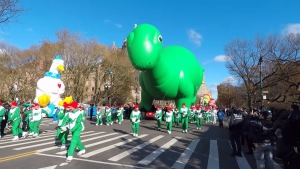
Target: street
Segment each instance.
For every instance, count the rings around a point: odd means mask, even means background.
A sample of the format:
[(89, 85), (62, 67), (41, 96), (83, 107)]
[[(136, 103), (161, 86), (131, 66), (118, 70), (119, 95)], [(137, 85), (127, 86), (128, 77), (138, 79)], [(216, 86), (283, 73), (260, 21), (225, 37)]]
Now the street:
[[(6, 136), (0, 140), (0, 163), (1, 168), (29, 169), (36, 169), (45, 168), (49, 169), (60, 168), (87, 168), (91, 169), (96, 168), (110, 169), (131, 168), (150, 168), (207, 169), (256, 169), (256, 164), (253, 155), (244, 154), (247, 150), (246, 146), (243, 146), (243, 157), (230, 157), (231, 147), (229, 141), (227, 121), (229, 120), (225, 117), (224, 129), (219, 129), (218, 124), (207, 123), (203, 122), (202, 130), (197, 130), (195, 123), (189, 125), (188, 134), (182, 133), (181, 128), (172, 127), (172, 133), (168, 134), (166, 130), (165, 122), (163, 122), (161, 131), (156, 130), (156, 120), (143, 120), (140, 125), (139, 137), (137, 138), (132, 136), (131, 124), (127, 118), (120, 124), (95, 126), (95, 119), (91, 123), (88, 116), (86, 119), (86, 127), (81, 136), (82, 143), (86, 148), (86, 154), (80, 157), (74, 153), (73, 160), (69, 163), (65, 163), (67, 150), (61, 151), (59, 146), (55, 145), (54, 139), (57, 123), (48, 118), (44, 118), (40, 128), (41, 133), (39, 138), (33, 138), (29, 136), (25, 139), (21, 139), (15, 142), (10, 141), (13, 137), (10, 131)], [(275, 169), (279, 169), (284, 167), (278, 165), (276, 160), (275, 165)], [(71, 133), (68, 140), (71, 141)]]

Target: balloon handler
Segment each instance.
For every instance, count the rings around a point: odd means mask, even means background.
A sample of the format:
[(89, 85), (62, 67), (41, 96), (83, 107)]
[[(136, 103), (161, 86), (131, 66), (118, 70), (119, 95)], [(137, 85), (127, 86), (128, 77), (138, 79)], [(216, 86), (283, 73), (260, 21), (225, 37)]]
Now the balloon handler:
[(133, 136), (138, 137), (139, 127), (141, 114), (139, 110), (139, 106), (137, 105), (135, 105), (135, 108), (132, 112), (130, 116), (130, 119), (132, 123)]
[[(63, 104), (64, 109), (65, 109), (63, 114), (63, 118), (61, 114), (62, 119), (60, 119), (57, 133), (58, 133), (58, 137), (57, 139), (61, 141), (61, 150), (64, 150), (66, 147), (66, 143), (68, 138), (69, 132), (69, 130), (66, 130), (67, 125), (69, 117), (70, 109), (69, 105), (65, 102)], [(61, 129), (63, 128), (64, 130)]]
[(83, 155), (86, 151), (85, 152), (85, 147), (81, 144), (80, 135), (84, 128), (82, 120), (82, 113), (79, 111), (77, 102), (73, 102), (68, 106), (70, 109), (70, 113), (68, 114), (68, 118), (64, 118), (64, 120), (63, 124), (67, 124), (66, 126), (62, 127), (61, 128), (62, 131), (66, 131), (68, 130), (72, 133), (72, 137), (70, 146), (68, 150), (66, 162), (68, 162), (72, 161), (75, 148), (77, 146), (80, 151), (77, 154), (78, 156)]
[(13, 102), (12, 104), (11, 102), (11, 108), (8, 115), (8, 121), (11, 121), (12, 123), (12, 130), (14, 137), (12, 140), (12, 141), (16, 141), (19, 140), (19, 136), (18, 138), (19, 133), (22, 134), (23, 139), (24, 138), (26, 138), (27, 134), (27, 132), (23, 132), (23, 131), (20, 126), (21, 118), (20, 113), (20, 109), (16, 106), (18, 105), (17, 102)]
[(179, 127), (180, 118), (180, 114), (179, 113), (178, 108), (175, 108), (174, 114), (175, 118), (174, 116), (175, 127)]
[(122, 107), (119, 107), (119, 111), (118, 109), (116, 115), (117, 115), (118, 123), (121, 124), (122, 118), (122, 110), (123, 112)]
[(33, 105), (31, 106), (29, 111), (24, 112), (25, 115), (27, 115), (26, 119), (25, 120), (25, 121), (29, 121), (29, 134), (27, 135), (34, 135), (34, 124), (33, 117), (33, 113), (30, 113), (30, 111), (34, 109), (35, 106)]
[(182, 116), (182, 125), (183, 133), (187, 133), (188, 125), (188, 121), (190, 114), (190, 112), (188, 108), (186, 106), (185, 108), (185, 103), (183, 103), (182, 106), (181, 110), (180, 108), (180, 113)]
[(201, 109), (200, 110), (200, 106), (198, 106), (196, 112), (195, 110), (195, 114), (197, 125), (197, 129), (201, 129), (202, 123), (202, 113), (203, 113)]
[(157, 106), (157, 111), (156, 109), (155, 115), (154, 115), (157, 120), (157, 124), (158, 128), (156, 129), (161, 130), (161, 126), (162, 118), (163, 113), (159, 106)]
[[(65, 108), (68, 108), (63, 106), (68, 104), (64, 103), (66, 102), (61, 101), (57, 104), (59, 104), (58, 109), (57, 117), (58, 119), (58, 127), (61, 126), (61, 125), (63, 121), (63, 119), (65, 115)], [(54, 140), (58, 140), (59, 136), (61, 132), (61, 130), (59, 127), (57, 130), (56, 139)]]
[(191, 112), (191, 116), (190, 114), (191, 118), (191, 123), (195, 123), (196, 122), (195, 115), (195, 107), (192, 107)]
[(170, 107), (168, 107), (167, 110), (168, 110), (165, 115), (165, 119), (167, 128), (169, 134), (171, 134), (172, 126), (173, 121), (174, 123), (174, 116), (173, 112), (172, 112)]
[(135, 29), (127, 36), (127, 46), (128, 56), (134, 68), (141, 71), (139, 78), (139, 83), (141, 87), (141, 102), (139, 103), (139, 107), (145, 107), (146, 110), (150, 110), (154, 99), (157, 100), (175, 100), (176, 105), (180, 111), (183, 102), (187, 107), (196, 102), (196, 94), (202, 83), (204, 68), (200, 66), (195, 56), (190, 51), (183, 47), (179, 46), (171, 46), (163, 47), (163, 38), (158, 29), (152, 25), (146, 24), (142, 24), (135, 27)]
[(111, 112), (112, 110), (109, 106), (108, 104), (105, 111), (106, 119), (106, 125), (110, 125), (108, 124), (112, 125), (113, 124), (112, 121), (111, 117), (112, 113)]
[(97, 117), (96, 126), (100, 125), (99, 124), (99, 122), (101, 126), (103, 124), (102, 119), (102, 112), (99, 106), (97, 109), (96, 119)]

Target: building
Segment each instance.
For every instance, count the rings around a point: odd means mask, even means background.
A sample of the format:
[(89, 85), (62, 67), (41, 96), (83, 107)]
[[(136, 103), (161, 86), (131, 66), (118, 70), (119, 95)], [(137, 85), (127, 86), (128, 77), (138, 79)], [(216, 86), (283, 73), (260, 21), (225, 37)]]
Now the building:
[[(212, 93), (207, 86), (205, 82), (205, 75), (203, 72), (203, 80), (201, 85), (197, 93), (197, 97), (200, 98), (205, 94), (210, 94), (208, 95), (212, 96)], [(201, 102), (201, 99), (200, 100)]]

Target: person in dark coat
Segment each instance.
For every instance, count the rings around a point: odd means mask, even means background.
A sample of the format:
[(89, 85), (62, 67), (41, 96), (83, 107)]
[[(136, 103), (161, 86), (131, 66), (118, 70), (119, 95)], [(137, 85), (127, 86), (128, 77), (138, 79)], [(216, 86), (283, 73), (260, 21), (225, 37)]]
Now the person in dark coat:
[(242, 134), (243, 126), (243, 118), (241, 113), (236, 106), (232, 107), (232, 111), (230, 120), (229, 124), (230, 136), (230, 142), (232, 146), (233, 150), (233, 151), (231, 154), (231, 156), (238, 156), (242, 157), (241, 150), (241, 141), (240, 139)]
[(1, 137), (2, 137), (7, 134), (4, 133), (4, 130), (6, 127), (7, 122), (8, 118), (8, 113), (10, 110), (10, 105), (9, 104), (5, 104), (4, 106), (5, 110), (5, 115), (4, 113), (5, 119), (6, 120), (2, 120), (1, 125)]

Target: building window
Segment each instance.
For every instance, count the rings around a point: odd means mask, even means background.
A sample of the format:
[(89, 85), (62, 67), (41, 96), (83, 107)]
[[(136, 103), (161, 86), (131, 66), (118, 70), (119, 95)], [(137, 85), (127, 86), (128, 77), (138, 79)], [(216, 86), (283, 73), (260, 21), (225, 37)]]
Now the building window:
[(94, 87), (92, 87), (92, 91), (94, 91)]

